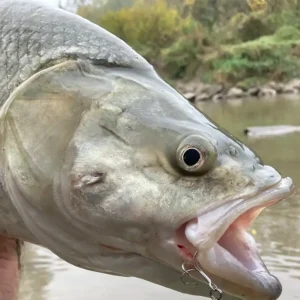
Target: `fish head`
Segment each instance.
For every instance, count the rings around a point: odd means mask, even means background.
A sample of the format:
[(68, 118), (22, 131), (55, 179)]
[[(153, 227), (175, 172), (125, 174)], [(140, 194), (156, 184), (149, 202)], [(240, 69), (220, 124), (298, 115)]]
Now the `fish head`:
[[(272, 167), (264, 164), (257, 154), (190, 104), (185, 98), (166, 84), (152, 71), (141, 73), (115, 68), (88, 67), (83, 70), (76, 61), (71, 68), (62, 66), (47, 70), (19, 90), (5, 108), (5, 127), (4, 142), (9, 152), (3, 157), (7, 166), (6, 183), (12, 199), (25, 223), (41, 243), (67, 261), (84, 268), (106, 273), (141, 278), (184, 293), (199, 295), (208, 295), (204, 279), (198, 271), (188, 273), (200, 286), (188, 286), (180, 281), (183, 263), (201, 268), (217, 286), (229, 294), (242, 299), (277, 299), (281, 292), (281, 286), (277, 278), (270, 274), (260, 257), (254, 240), (247, 230), (258, 215), (264, 208), (290, 196), (295, 191), (291, 178), (284, 178)], [(27, 127), (32, 128), (42, 111), (43, 119), (32, 133), (28, 133)], [(49, 82), (46, 90), (42, 82)]]

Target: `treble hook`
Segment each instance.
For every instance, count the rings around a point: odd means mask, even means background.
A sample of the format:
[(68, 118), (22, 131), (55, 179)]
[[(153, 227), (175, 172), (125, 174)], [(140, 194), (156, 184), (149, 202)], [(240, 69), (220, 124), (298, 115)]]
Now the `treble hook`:
[(186, 266), (187, 262), (184, 262), (182, 265), (182, 270), (184, 271), (181, 276), (181, 281), (186, 285), (198, 285), (198, 283), (196, 282), (188, 282), (184, 280), (184, 277), (187, 276), (192, 279), (191, 275), (189, 274), (192, 272), (197, 270), (191, 266), (191, 268), (187, 269), (186, 270)]
[[(211, 300), (221, 300), (223, 296), (223, 292), (212, 281), (199, 265), (197, 259), (198, 252), (197, 250), (193, 257), (193, 264), (185, 262), (182, 264), (182, 268), (183, 272), (181, 276), (181, 280), (184, 284), (189, 285), (198, 285), (198, 283), (196, 282), (190, 282), (184, 281), (184, 277), (187, 276), (192, 279), (190, 273), (196, 271), (201, 275), (208, 284), (210, 288), (210, 296)], [(189, 268), (187, 270), (187, 264), (189, 264)]]
[(211, 288), (210, 293), (211, 299), (214, 300), (221, 300), (223, 295), (222, 290), (219, 289), (212, 281), (208, 276), (202, 269), (199, 265), (197, 259), (198, 251), (195, 252), (193, 259), (193, 263), (195, 268), (207, 282), (210, 288)]

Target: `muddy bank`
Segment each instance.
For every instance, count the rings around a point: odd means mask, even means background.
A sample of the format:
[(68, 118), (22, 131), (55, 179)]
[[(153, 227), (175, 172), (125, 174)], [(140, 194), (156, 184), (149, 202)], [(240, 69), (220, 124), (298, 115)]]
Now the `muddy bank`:
[(251, 98), (255, 97), (260, 98), (268, 98), (275, 97), (279, 95), (288, 95), (295, 96), (300, 95), (300, 79), (297, 78), (285, 83), (270, 82), (262, 86), (258, 87), (243, 88), (239, 87), (235, 87), (227, 88), (223, 85), (219, 84), (205, 84), (199, 81), (183, 82), (177, 82), (175, 88), (183, 94), (187, 99), (193, 103), (196, 103), (206, 101), (215, 101), (215, 102), (223, 100), (234, 99)]

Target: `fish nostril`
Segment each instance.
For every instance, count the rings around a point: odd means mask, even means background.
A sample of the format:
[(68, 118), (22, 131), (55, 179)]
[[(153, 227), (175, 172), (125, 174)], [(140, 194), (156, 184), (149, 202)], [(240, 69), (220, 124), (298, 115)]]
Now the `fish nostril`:
[(239, 152), (234, 146), (230, 145), (229, 148), (229, 152), (232, 157), (238, 157), (239, 156)]

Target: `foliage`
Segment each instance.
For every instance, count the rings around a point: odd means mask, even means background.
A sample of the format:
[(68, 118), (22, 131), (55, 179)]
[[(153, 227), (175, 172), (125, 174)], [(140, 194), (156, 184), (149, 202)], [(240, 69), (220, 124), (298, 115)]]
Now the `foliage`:
[(300, 40), (300, 31), (299, 29), (289, 25), (290, 26), (284, 26), (278, 29), (276, 32), (275, 36), (277, 40), (282, 41), (287, 41)]
[(95, 0), (92, 2), (84, 0), (75, 0), (80, 2), (81, 3), (85, 3), (84, 5), (80, 5), (79, 3), (77, 13), (77, 14), (95, 23), (99, 23), (101, 17), (107, 13), (113, 12), (122, 9), (131, 7), (135, 2), (134, 0), (108, 0), (110, 1), (102, 0)]
[(299, 10), (300, 6), (300, 1), (298, 0), (268, 0), (268, 8), (269, 12), (274, 13), (274, 12), (291, 11), (295, 11)]
[(239, 25), (238, 35), (242, 41), (250, 41), (272, 33), (272, 29), (268, 26), (260, 14), (257, 15), (253, 14), (243, 20)]
[(192, 16), (198, 21), (204, 25), (209, 27), (210, 29), (213, 25), (219, 18), (218, 0), (199, 0), (195, 2), (195, 3), (192, 10)]
[(273, 79), (284, 80), (294, 76), (300, 75), (300, 0), (68, 0), (78, 2), (78, 14), (100, 25), (121, 38), (148, 59), (164, 77), (170, 80), (201, 74), (203, 80), (212, 80), (227, 83), (238, 83), (246, 85), (272, 78)]
[(201, 58), (209, 51), (208, 49), (212, 46), (212, 42), (208, 39), (205, 33), (205, 29), (195, 22), (188, 30), (187, 34), (183, 35), (168, 48), (163, 51), (162, 56), (162, 65), (167, 74), (173, 78), (181, 78), (189, 75), (193, 75), (201, 63)]
[(268, 4), (267, 0), (247, 0), (248, 2), (248, 4), (252, 11), (263, 11), (267, 9), (268, 8)]
[(166, 48), (176, 41), (176, 39), (184, 34), (184, 30), (190, 25), (192, 19), (182, 19), (176, 9), (168, 7), (167, 2), (163, 0), (158, 0), (152, 4), (146, 3), (142, 1), (138, 2), (134, 6), (117, 11), (104, 14), (100, 19), (99, 24), (128, 43), (143, 54), (148, 54), (148, 59), (155, 57), (160, 53), (161, 49)]
[[(293, 51), (295, 41), (284, 41), (278, 42), (278, 37), (276, 35), (263, 37), (254, 41), (244, 43), (234, 46), (224, 48), (217, 58), (211, 61), (211, 68), (215, 76), (215, 80), (227, 81), (235, 83), (248, 78), (266, 78), (276, 80), (281, 80), (300, 75), (300, 60), (294, 56)], [(295, 42), (300, 45), (300, 40)]]

